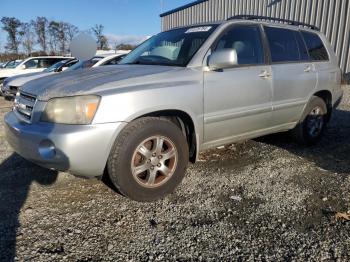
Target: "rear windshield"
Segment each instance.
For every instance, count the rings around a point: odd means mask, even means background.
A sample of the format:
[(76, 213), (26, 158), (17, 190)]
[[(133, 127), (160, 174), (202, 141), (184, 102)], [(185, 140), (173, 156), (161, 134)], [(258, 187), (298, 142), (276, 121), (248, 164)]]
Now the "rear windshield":
[(134, 50), (127, 55), (119, 64), (143, 64), (154, 65), (177, 66), (186, 66), (202, 45), (212, 33), (216, 29), (217, 25), (206, 25), (204, 26), (186, 27), (163, 32), (147, 40)]

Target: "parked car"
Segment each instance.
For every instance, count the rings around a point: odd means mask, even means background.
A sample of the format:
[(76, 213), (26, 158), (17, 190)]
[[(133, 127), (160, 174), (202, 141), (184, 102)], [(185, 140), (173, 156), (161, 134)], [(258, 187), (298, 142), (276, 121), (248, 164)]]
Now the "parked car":
[(96, 67), (106, 65), (114, 65), (119, 63), (127, 54), (112, 54), (114, 55), (110, 55), (102, 59), (92, 66), (92, 67)]
[(64, 71), (78, 62), (78, 60), (74, 58), (69, 58), (69, 56), (66, 60), (62, 60), (56, 63), (50, 67), (41, 72), (24, 74), (18, 75), (11, 77), (7, 78), (4, 80), (2, 85), (0, 85), (1, 92), (4, 97), (8, 99), (12, 99), (16, 94), (20, 87), (26, 83), (26, 82), (46, 76), (56, 73)]
[(117, 55), (108, 55), (107, 57), (99, 56), (95, 56), (91, 59), (84, 61), (79, 61), (75, 59), (63, 60), (46, 69), (42, 72), (38, 73), (33, 73), (25, 74), (7, 78), (3, 81), (3, 85), (0, 85), (0, 89), (2, 94), (6, 99), (10, 99), (14, 98), (18, 90), (22, 86), (27, 82), (46, 76), (50, 75), (56, 72), (60, 72), (69, 69), (68, 71), (72, 71), (80, 69), (84, 69), (94, 67), (113, 64), (117, 61), (121, 60), (126, 54), (119, 54)]
[(80, 69), (85, 69), (90, 68), (105, 57), (101, 56), (94, 56), (94, 57), (88, 60), (80, 61), (70, 68), (69, 67), (68, 71), (74, 71)]
[(45, 56), (41, 57), (31, 57), (21, 62), (13, 67), (9, 68), (8, 67), (1, 70), (0, 71), (0, 83), (2, 83), (5, 78), (21, 74), (31, 73), (36, 72), (40, 72), (58, 62), (62, 60), (67, 59), (66, 57), (54, 56)]
[(15, 68), (18, 64), (22, 62), (22, 60), (10, 60), (12, 61), (8, 61), (4, 63), (0, 66), (0, 69), (7, 68)]
[(31, 81), (24, 85), (16, 97), (14, 110), (5, 116), (5, 130), (8, 142), (21, 156), (44, 167), (66, 171), (82, 176), (91, 177), (107, 175), (118, 190), (126, 196), (139, 201), (151, 201), (162, 197), (172, 192), (184, 177), (188, 161), (195, 162), (200, 151), (273, 133), (291, 130), (296, 140), (305, 145), (311, 145), (319, 141), (331, 116), (332, 110), (342, 98), (340, 83), (341, 73), (334, 51), (323, 34), (318, 31), (280, 23), (233, 19), (220, 23), (214, 23), (184, 27), (163, 32), (147, 40), (124, 58), (119, 65), (67, 72)]

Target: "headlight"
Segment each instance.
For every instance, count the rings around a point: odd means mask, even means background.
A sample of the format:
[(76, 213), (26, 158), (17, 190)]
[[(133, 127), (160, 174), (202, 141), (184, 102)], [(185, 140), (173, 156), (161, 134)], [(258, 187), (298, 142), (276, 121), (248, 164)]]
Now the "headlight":
[(99, 104), (100, 98), (99, 96), (91, 95), (85, 96), (78, 96), (62, 98), (54, 98), (49, 100), (43, 113), (41, 117), (41, 121), (47, 122), (67, 124), (90, 124), (94, 117), (97, 110)]

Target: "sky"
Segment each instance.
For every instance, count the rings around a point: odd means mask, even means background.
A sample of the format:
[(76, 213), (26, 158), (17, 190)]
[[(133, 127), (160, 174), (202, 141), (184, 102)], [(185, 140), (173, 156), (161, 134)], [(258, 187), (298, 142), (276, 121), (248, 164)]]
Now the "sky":
[[(195, 0), (0, 0), (0, 18), (4, 16), (16, 17), (23, 22), (28, 22), (38, 16), (44, 16), (51, 20), (55, 20), (68, 22), (77, 26), (83, 31), (89, 29), (96, 24), (101, 24), (105, 27), (104, 34), (115, 41), (135, 43), (157, 33), (161, 30), (161, 26), (159, 14), (161, 13), (194, 1)], [(3, 48), (6, 40), (6, 33), (0, 30), (0, 44)]]

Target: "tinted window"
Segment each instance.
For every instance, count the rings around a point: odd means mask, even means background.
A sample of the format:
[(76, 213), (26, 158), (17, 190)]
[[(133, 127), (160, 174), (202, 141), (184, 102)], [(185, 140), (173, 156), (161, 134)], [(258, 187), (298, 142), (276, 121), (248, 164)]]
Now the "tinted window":
[(54, 58), (44, 58), (39, 60), (38, 68), (47, 68), (64, 59)]
[(49, 67), (44, 70), (44, 72), (54, 72), (58, 70), (59, 70), (59, 68), (63, 66), (67, 61), (68, 60), (65, 60), (58, 62)]
[(305, 60), (304, 61), (311, 59), (309, 57), (308, 51), (306, 47), (305, 42), (303, 40), (301, 33), (299, 31), (295, 31), (294, 33), (297, 41), (298, 42), (298, 46), (301, 60)]
[(328, 54), (326, 49), (322, 41), (317, 34), (312, 33), (303, 31), (301, 31), (308, 49), (309, 54), (312, 60), (321, 61), (325, 61), (329, 60)]
[(38, 59), (32, 59), (28, 61), (24, 64), (26, 69), (38, 68)]
[(302, 44), (297, 39), (298, 33), (297, 31), (280, 28), (270, 27), (265, 27), (265, 31), (268, 39), (271, 55), (272, 62), (290, 62), (302, 60), (305, 60), (305, 51), (299, 50), (299, 48), (303, 48)]
[(230, 29), (221, 37), (216, 46), (215, 50), (230, 49), (235, 49), (237, 53), (238, 64), (242, 65), (257, 64), (264, 64), (264, 55), (261, 37), (260, 30), (258, 26), (253, 26), (237, 25)]

